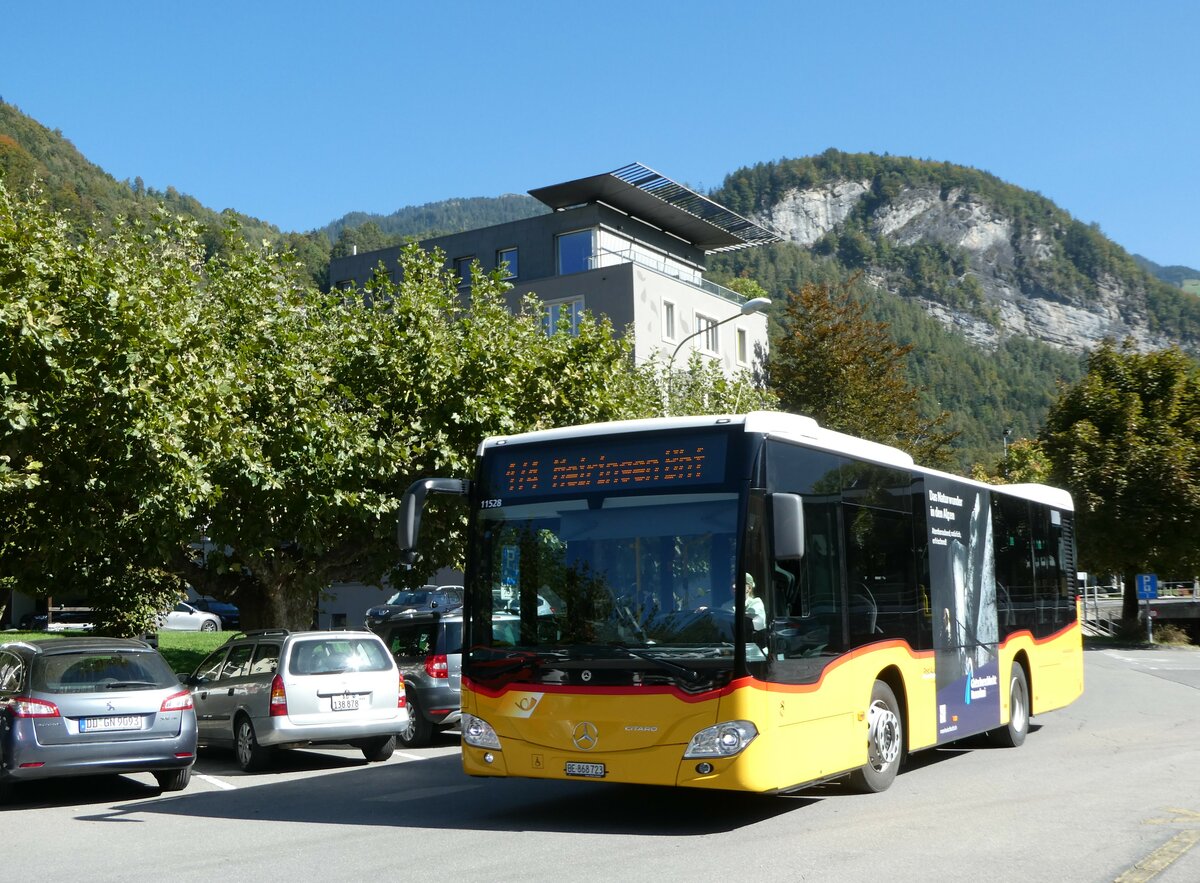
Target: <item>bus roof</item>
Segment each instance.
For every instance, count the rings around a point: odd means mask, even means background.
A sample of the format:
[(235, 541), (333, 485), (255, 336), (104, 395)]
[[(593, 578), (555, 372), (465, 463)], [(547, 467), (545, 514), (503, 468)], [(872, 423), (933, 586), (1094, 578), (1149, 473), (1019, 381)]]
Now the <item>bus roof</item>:
[(558, 441), (582, 437), (658, 430), (691, 429), (724, 425), (742, 425), (745, 432), (758, 433), (863, 460), (944, 477), (1042, 503), (1069, 511), (1074, 509), (1070, 494), (1066, 490), (1035, 483), (993, 485), (938, 470), (918, 466), (910, 454), (894, 447), (823, 428), (812, 417), (772, 411), (756, 411), (740, 415), (681, 416), (595, 423), (541, 430), (507, 436), (489, 436), (479, 446), (478, 452), (481, 456), (486, 448), (509, 443)]

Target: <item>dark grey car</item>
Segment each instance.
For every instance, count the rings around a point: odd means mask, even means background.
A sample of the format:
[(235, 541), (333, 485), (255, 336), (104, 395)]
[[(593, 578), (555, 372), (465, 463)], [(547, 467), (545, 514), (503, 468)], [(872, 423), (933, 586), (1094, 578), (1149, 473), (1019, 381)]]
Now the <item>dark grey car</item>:
[[(396, 737), (405, 747), (421, 747), (429, 744), (436, 732), (456, 725), (461, 718), (461, 666), (463, 619), (460, 611), (444, 613), (425, 610), (409, 610), (393, 615), (388, 621), (374, 624), (371, 628), (382, 638), (395, 659), (404, 678), (409, 716), (408, 725)], [(514, 644), (519, 640), (520, 617), (505, 613), (493, 613), (492, 624), (496, 640)]]
[(414, 610), (446, 612), (460, 608), (463, 603), (464, 590), (462, 585), (434, 585), (430, 584), (418, 588), (401, 590), (391, 595), (384, 604), (371, 607), (366, 612), (366, 625), (370, 629), (395, 617)]
[(93, 637), (0, 644), (0, 797), (17, 781), (96, 774), (152, 772), (164, 792), (186, 788), (195, 758), (197, 734), (192, 698), (158, 652), (141, 641)]

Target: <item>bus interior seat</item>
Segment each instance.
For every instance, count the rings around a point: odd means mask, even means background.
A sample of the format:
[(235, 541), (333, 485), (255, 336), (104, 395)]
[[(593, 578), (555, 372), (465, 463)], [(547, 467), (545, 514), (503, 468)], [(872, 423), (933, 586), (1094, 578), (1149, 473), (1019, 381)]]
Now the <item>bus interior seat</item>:
[(878, 634), (882, 632), (877, 623), (878, 617), (878, 608), (873, 596), (868, 588), (860, 583), (851, 594), (849, 607), (851, 634)]

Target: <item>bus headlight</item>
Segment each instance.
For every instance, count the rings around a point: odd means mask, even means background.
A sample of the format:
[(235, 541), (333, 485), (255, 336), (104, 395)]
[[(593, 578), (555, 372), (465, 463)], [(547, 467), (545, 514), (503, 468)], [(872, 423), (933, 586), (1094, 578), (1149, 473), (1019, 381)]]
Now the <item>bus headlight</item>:
[(750, 721), (731, 721), (715, 725), (700, 731), (693, 736), (683, 757), (687, 758), (718, 757), (730, 757), (743, 751), (758, 734), (756, 727)]
[(461, 719), (461, 732), (463, 741), (467, 744), (476, 747), (500, 750), (501, 746), (500, 741), (493, 727), (484, 720), (468, 713), (463, 713)]

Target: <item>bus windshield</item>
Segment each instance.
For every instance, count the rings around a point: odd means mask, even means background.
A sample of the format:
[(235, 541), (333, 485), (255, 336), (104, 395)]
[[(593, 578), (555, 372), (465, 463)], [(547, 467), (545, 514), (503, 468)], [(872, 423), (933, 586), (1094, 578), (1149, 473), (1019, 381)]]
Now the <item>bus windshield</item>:
[[(746, 635), (735, 621), (734, 591), (739, 501), (737, 493), (698, 493), (564, 497), (479, 510), (476, 525), (477, 570), (473, 576), (470, 616), (474, 624), (466, 672), (477, 680), (512, 672), (525, 681), (573, 683), (578, 677), (593, 685), (668, 682), (687, 689), (708, 689), (727, 680), (732, 670), (735, 643)], [(521, 626), (514, 645), (504, 645), (485, 624), (493, 610), (518, 614)]]

